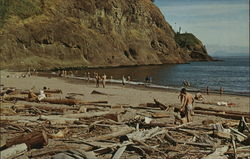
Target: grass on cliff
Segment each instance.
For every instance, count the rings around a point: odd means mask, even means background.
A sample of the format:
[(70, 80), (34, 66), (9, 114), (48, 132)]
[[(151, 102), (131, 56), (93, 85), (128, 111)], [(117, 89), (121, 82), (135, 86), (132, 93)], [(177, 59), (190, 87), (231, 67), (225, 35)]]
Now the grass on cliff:
[(184, 48), (189, 45), (190, 46), (194, 46), (198, 44), (198, 45), (201, 44), (201, 41), (192, 34), (190, 33), (182, 33), (184, 34), (177, 33), (175, 36), (175, 40), (179, 45), (180, 47)]
[(34, 0), (0, 0), (0, 27), (4, 27), (3, 26), (9, 18), (13, 15), (20, 17), (22, 19), (24, 19), (34, 15), (37, 15), (42, 13), (42, 10), (39, 4), (41, 2)]

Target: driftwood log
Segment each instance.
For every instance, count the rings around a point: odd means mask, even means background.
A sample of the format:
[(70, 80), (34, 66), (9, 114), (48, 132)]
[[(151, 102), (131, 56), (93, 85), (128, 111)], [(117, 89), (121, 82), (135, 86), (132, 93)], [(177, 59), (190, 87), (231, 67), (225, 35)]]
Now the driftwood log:
[(236, 111), (222, 110), (211, 108), (212, 107), (207, 108), (199, 107), (195, 107), (194, 110), (210, 111), (213, 112), (221, 112), (227, 114), (231, 114), (236, 115), (245, 116), (250, 118), (250, 112), (242, 112)]
[(180, 141), (176, 140), (171, 136), (167, 133), (166, 132), (165, 137), (171, 144), (175, 145), (180, 144), (191, 145), (192, 146), (203, 147), (207, 148), (205, 147), (213, 148), (214, 146), (210, 144), (204, 143), (189, 142)]
[(105, 101), (99, 101), (89, 102), (81, 101), (73, 99), (51, 99), (45, 98), (47, 99), (43, 99), (42, 102), (47, 102), (53, 104), (60, 104), (71, 105), (75, 105), (79, 104), (84, 105), (89, 105), (94, 104), (103, 103), (105, 104), (109, 102)]
[(164, 110), (168, 110), (169, 107), (164, 104), (163, 104), (157, 100), (155, 98), (154, 100), (156, 107), (160, 107), (160, 109)]
[(228, 114), (230, 113), (226, 114), (222, 112), (223, 113), (215, 112), (210, 112), (208, 111), (206, 112), (198, 110), (194, 110), (194, 113), (198, 114), (211, 115), (217, 116), (229, 119), (233, 119), (240, 120), (242, 117), (243, 116), (247, 118), (248, 119), (250, 119), (250, 116), (249, 115), (245, 116), (246, 115), (232, 114)]
[(6, 148), (10, 147), (14, 145), (25, 143), (27, 145), (28, 149), (36, 148), (40, 148), (48, 144), (48, 140), (47, 135), (45, 132), (46, 131), (41, 131), (43, 132), (34, 132), (24, 135), (18, 136), (9, 140), (7, 140), (5, 145), (4, 148)]
[(109, 134), (99, 136), (87, 139), (87, 141), (94, 141), (107, 140), (118, 137), (126, 135), (129, 133), (132, 133), (130, 132), (134, 131), (134, 129), (129, 127), (127, 128), (125, 130), (125, 127), (122, 131), (122, 129), (119, 131)]

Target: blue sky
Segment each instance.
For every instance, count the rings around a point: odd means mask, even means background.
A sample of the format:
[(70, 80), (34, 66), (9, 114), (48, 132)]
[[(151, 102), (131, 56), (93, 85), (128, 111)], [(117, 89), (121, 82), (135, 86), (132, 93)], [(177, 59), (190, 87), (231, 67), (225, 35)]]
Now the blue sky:
[(166, 19), (175, 30), (175, 31), (180, 27), (182, 28), (182, 32), (191, 32), (196, 36), (206, 45), (208, 50), (211, 55), (215, 55), (222, 54), (226, 52), (229, 54), (236, 53), (249, 53), (249, 0), (155, 0), (155, 4), (160, 8)]

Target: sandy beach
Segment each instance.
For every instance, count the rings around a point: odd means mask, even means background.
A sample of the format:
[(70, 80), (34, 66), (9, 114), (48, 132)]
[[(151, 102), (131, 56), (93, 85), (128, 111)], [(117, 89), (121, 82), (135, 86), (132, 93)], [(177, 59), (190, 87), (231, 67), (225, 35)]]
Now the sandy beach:
[[(148, 103), (153, 102), (154, 98), (168, 105), (176, 105), (180, 104), (178, 97), (179, 93), (178, 91), (171, 91), (152, 88), (148, 88), (143, 86), (125, 85), (123, 88), (122, 84), (113, 84), (107, 83), (106, 89), (101, 86), (96, 89), (95, 83), (82, 80), (74, 80), (74, 79), (58, 77), (59, 78), (51, 77), (44, 77), (34, 76), (23, 78), (18, 78), (16, 77), (22, 73), (15, 73), (5, 72), (1, 71), (1, 83), (6, 87), (16, 87), (17, 89), (28, 90), (33, 87), (37, 90), (42, 89), (44, 86), (51, 89), (61, 89), (63, 93), (62, 92), (61, 98), (65, 97), (69, 93), (77, 93), (84, 94), (84, 96), (78, 98), (81, 100), (91, 101), (94, 100), (107, 100), (109, 104), (114, 105), (126, 105), (137, 106), (144, 103)], [(208, 94), (210, 95), (203, 94), (207, 101), (214, 102), (222, 102), (235, 103), (237, 106), (227, 107), (221, 107), (222, 109), (246, 112), (250, 112), (250, 101), (249, 97), (240, 96), (234, 95), (228, 95)], [(107, 96), (99, 95), (93, 95), (90, 93), (94, 90), (99, 91), (108, 94)], [(195, 106), (210, 107), (209, 105), (202, 104), (196, 103)], [(215, 108), (220, 108), (220, 106), (212, 106)], [(5, 77), (10, 74), (9, 78)]]
[[(24, 91), (33, 88), (34, 91), (38, 91), (44, 87), (46, 87), (52, 90), (58, 89), (62, 90), (62, 94), (54, 94), (52, 98), (63, 99), (70, 94), (81, 94), (74, 97), (76, 100), (85, 101), (107, 101), (111, 107), (127, 106), (136, 107), (142, 107), (148, 103), (154, 103), (154, 98), (163, 103), (171, 108), (167, 111), (162, 110), (138, 109), (127, 109), (128, 114), (123, 116), (124, 121), (128, 118), (133, 118), (138, 115), (151, 118), (153, 113), (164, 113), (168, 115), (165, 117), (152, 119), (156, 122), (163, 122), (171, 124), (174, 124), (174, 116), (172, 108), (181, 106), (178, 98), (179, 92), (175, 91), (148, 88), (143, 86), (126, 85), (107, 83), (106, 88), (101, 88), (103, 87), (96, 88), (95, 83), (82, 80), (77, 80), (64, 77), (48, 77), (34, 76), (23, 78), (19, 77), (21, 73), (13, 72), (1, 71), (1, 87), (13, 87)], [(234, 111), (246, 113), (250, 113), (249, 103), (250, 105), (249, 97), (230, 95), (208, 94), (210, 95), (203, 94), (207, 101), (215, 103), (220, 102), (234, 103), (236, 106), (220, 106), (213, 104), (207, 104), (195, 103), (193, 107), (211, 108), (226, 111)], [(196, 114), (193, 117), (193, 125), (202, 125), (204, 120), (211, 120), (215, 123), (223, 123), (232, 121), (238, 124), (239, 120), (235, 120), (218, 117), (219, 116)], [(12, 135), (6, 135), (6, 130), (5, 133), (1, 132), (2, 136), (3, 136), (1, 142), (4, 142), (10, 138), (20, 133), (14, 133), (10, 131)], [(10, 108), (13, 104), (6, 102), (1, 102), (1, 108)], [(21, 101), (17, 101), (16, 105), (32, 104), (31, 102)], [(94, 90), (100, 92), (107, 94), (106, 95), (94, 94), (90, 94)], [(9, 114), (4, 114), (1, 111), (1, 118), (5, 120), (5, 118)], [(53, 140), (48, 145), (53, 145), (57, 142)], [(46, 105), (43, 103), (33, 103), (35, 105)], [(49, 104), (47, 105), (51, 106), (54, 104)], [(127, 158), (130, 155), (126, 154)], [(197, 155), (192, 157), (197, 158)], [(105, 156), (105, 158), (109, 158), (110, 157)]]

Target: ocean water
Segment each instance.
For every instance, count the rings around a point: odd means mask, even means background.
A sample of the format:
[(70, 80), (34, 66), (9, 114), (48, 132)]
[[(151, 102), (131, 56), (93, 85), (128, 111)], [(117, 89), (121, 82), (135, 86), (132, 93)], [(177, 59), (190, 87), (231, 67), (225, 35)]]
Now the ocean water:
[(109, 79), (111, 75), (115, 81), (121, 80), (122, 76), (125, 75), (125, 77), (130, 76), (132, 81), (134, 81), (133, 84), (143, 84), (140, 82), (144, 82), (146, 76), (152, 76), (152, 82), (151, 86), (154, 87), (170, 88), (175, 89), (180, 89), (183, 85), (183, 80), (189, 81), (191, 86), (187, 89), (194, 90), (204, 90), (208, 85), (210, 89), (216, 91), (223, 87), (226, 93), (233, 94), (238, 94), (249, 95), (250, 91), (250, 82), (249, 78), (250, 74), (249, 65), (249, 56), (244, 57), (216, 57), (214, 58), (222, 61), (202, 62), (192, 62), (188, 64), (174, 64), (150, 66), (123, 67), (117, 68), (93, 69), (89, 69), (79, 70), (77, 74), (78, 77), (85, 77), (86, 72), (90, 72), (93, 78), (93, 71), (101, 74), (105, 73)]

